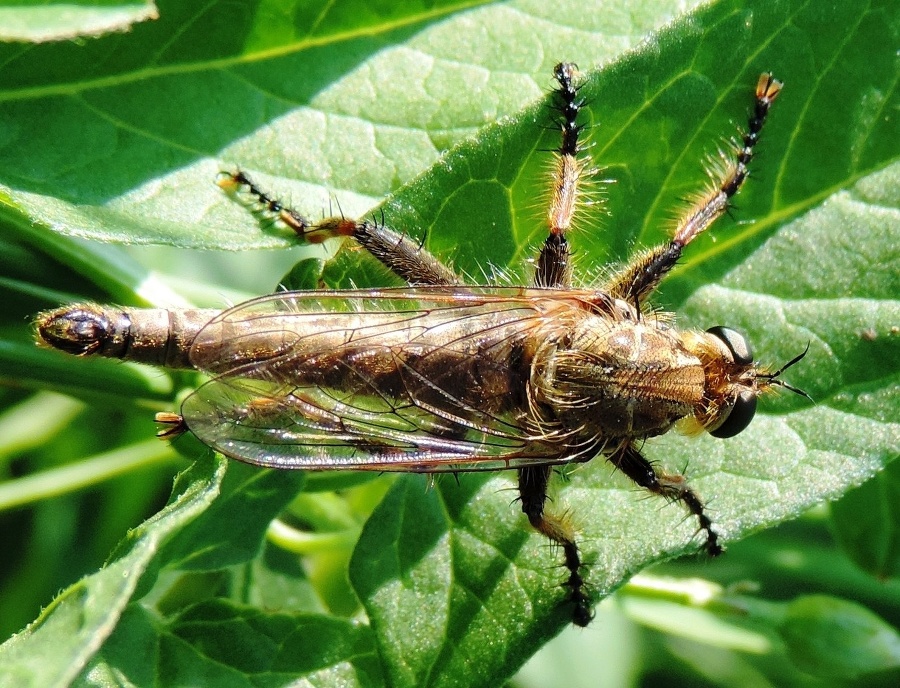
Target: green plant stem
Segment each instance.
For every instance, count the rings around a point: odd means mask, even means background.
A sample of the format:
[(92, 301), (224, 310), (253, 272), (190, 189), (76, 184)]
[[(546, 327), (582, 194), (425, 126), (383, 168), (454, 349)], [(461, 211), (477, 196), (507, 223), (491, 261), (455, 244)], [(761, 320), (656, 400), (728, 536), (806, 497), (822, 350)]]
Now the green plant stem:
[(344, 530), (339, 532), (323, 533), (311, 533), (298, 530), (276, 519), (271, 524), (267, 532), (267, 537), (269, 541), (290, 552), (302, 555), (333, 551), (340, 548), (348, 549), (357, 541), (359, 534), (358, 528)]
[(87, 458), (78, 462), (11, 481), (0, 485), (0, 511), (73, 492), (143, 467), (177, 459), (179, 455), (166, 443), (153, 439)]

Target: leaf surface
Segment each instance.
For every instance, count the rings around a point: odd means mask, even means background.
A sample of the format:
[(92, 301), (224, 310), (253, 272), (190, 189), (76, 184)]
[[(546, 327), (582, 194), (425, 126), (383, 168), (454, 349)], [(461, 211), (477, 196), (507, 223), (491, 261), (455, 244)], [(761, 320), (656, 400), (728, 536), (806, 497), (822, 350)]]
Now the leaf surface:
[[(810, 353), (787, 377), (816, 401), (788, 394), (767, 398), (750, 430), (729, 441), (669, 436), (647, 441), (646, 454), (672, 471), (685, 468), (726, 540), (785, 519), (866, 479), (895, 457), (900, 443), (900, 305), (900, 215), (896, 74), (897, 12), (888, 1), (825, 7), (822, 3), (733, 1), (704, 6), (618, 59), (670, 10), (658, 3), (593, 11), (579, 2), (555, 5), (552, 13), (525, 2), (462, 11), (462, 3), (371, 12), (358, 3), (338, 3), (316, 19), (294, 7), (261, 2), (252, 16), (218, 4), (205, 11), (160, 2), (160, 21), (88, 45), (6, 51), (0, 76), (0, 189), (10, 240), (39, 249), (125, 301), (146, 297), (140, 273), (123, 269), (111, 279), (103, 261), (69, 260), (71, 237), (183, 247), (242, 249), (290, 246), (295, 240), (280, 227), (255, 220), (211, 183), (221, 169), (243, 168), (273, 193), (316, 218), (336, 202), (347, 216), (370, 212), (392, 191), (382, 208), (390, 225), (427, 239), (428, 248), (477, 280), (496, 270), (527, 280), (525, 262), (542, 240), (548, 150), (559, 146), (543, 98), (554, 61), (609, 62), (582, 84), (591, 156), (601, 167), (603, 207), (586, 208), (575, 234), (579, 275), (589, 284), (602, 266), (664, 238), (682, 199), (704, 185), (702, 159), (744, 122), (758, 73), (771, 70), (784, 83), (734, 215), (690, 248), (654, 303), (677, 313), (679, 325), (703, 328), (722, 323), (746, 330), (759, 358), (776, 367), (810, 345)], [(144, 526), (161, 544), (133, 571), (142, 581), (83, 604), (86, 617), (100, 616), (62, 646), (76, 592), (116, 581), (129, 549), (86, 582), (71, 588), (36, 628), (5, 644), (4, 664), (27, 678), (32, 657), (46, 657), (40, 686), (66, 681), (82, 669), (85, 684), (122, 672), (144, 686), (139, 647), (149, 647), (152, 666), (173, 668), (172, 681), (214, 668), (216, 681), (239, 684), (301, 676), (326, 686), (352, 680), (364, 685), (498, 685), (569, 620), (556, 553), (529, 530), (515, 503), (512, 475), (465, 476), (428, 491), (419, 476), (400, 478), (366, 524), (350, 565), (351, 582), (368, 616), (368, 630), (288, 601), (279, 613), (244, 607), (259, 596), (252, 573), (238, 591), (236, 569), (259, 560), (263, 527), (299, 489), (292, 478), (245, 477), (244, 467), (229, 467), (236, 475), (230, 498), (189, 508), (171, 529), (163, 517)], [(694, 549), (694, 525), (677, 507), (648, 501), (622, 476), (595, 462), (575, 471), (554, 496), (553, 508), (570, 512), (581, 533), (590, 584), (599, 599), (652, 562)], [(385, 279), (355, 251), (327, 267), (329, 281), (362, 285)], [(299, 633), (335, 633), (334, 655), (269, 652), (274, 643), (293, 649)], [(194, 606), (170, 579), (205, 580), (213, 576)], [(207, 474), (179, 487), (203, 491), (220, 469), (210, 463)], [(57, 375), (20, 372), (26, 384), (53, 386)], [(263, 648), (249, 658), (232, 649), (236, 640)], [(13, 282), (12, 293), (24, 299), (27, 276)]]

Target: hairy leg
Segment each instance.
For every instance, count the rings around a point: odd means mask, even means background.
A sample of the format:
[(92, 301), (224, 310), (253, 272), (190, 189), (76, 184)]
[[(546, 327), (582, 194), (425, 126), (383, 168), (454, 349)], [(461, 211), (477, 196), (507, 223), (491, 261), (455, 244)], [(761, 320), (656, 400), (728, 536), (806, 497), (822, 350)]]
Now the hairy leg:
[(580, 572), (582, 564), (575, 538), (574, 530), (566, 518), (548, 514), (545, 510), (548, 483), (552, 469), (551, 465), (519, 469), (518, 477), (520, 498), (523, 511), (535, 529), (563, 549), (565, 565), (570, 575), (564, 584), (569, 590), (569, 598), (573, 605), (573, 623), (582, 627), (587, 626), (593, 617), (593, 611), (591, 601), (585, 590), (585, 582)]
[(706, 533), (704, 548), (709, 555), (716, 556), (722, 553), (722, 548), (718, 541), (718, 535), (712, 528), (712, 522), (706, 514), (703, 503), (699, 497), (688, 485), (684, 476), (679, 474), (668, 474), (656, 471), (650, 462), (632, 445), (627, 445), (624, 449), (617, 451), (609, 457), (609, 461), (638, 485), (669, 500), (682, 502), (690, 513), (697, 518), (700, 530)]
[[(570, 228), (577, 207), (579, 192), (579, 181), (585, 170), (584, 162), (577, 157), (581, 149), (578, 139), (582, 126), (577, 122), (578, 112), (583, 103), (578, 97), (578, 89), (574, 82), (578, 72), (574, 64), (560, 63), (553, 71), (558, 84), (556, 109), (562, 140), (556, 154), (551, 202), (548, 211), (548, 235), (538, 257), (534, 286), (546, 288), (565, 288), (570, 285), (571, 277), (570, 249), (565, 234)], [(518, 471), (519, 492), (523, 511), (535, 529), (562, 548), (569, 576), (564, 585), (570, 589), (569, 599), (573, 604), (573, 623), (585, 627), (594, 616), (581, 571), (582, 564), (573, 529), (566, 519), (546, 512), (547, 487), (552, 468), (548, 466), (521, 467)]]
[(357, 220), (340, 217), (332, 217), (314, 223), (260, 189), (247, 175), (240, 171), (235, 173), (223, 173), (218, 180), (219, 185), (227, 190), (243, 187), (250, 193), (263, 211), (276, 217), (309, 243), (320, 243), (330, 238), (341, 237), (352, 237), (372, 255), (396, 275), (412, 286), (440, 286), (459, 285), (463, 283), (460, 277), (407, 235), (399, 233), (386, 226), (383, 220)]
[(679, 220), (673, 238), (670, 242), (641, 253), (611, 279), (602, 290), (612, 296), (639, 305), (658, 285), (663, 278), (677, 263), (685, 246), (711, 226), (713, 222), (727, 212), (731, 199), (740, 189), (746, 179), (755, 146), (771, 105), (781, 90), (782, 83), (773, 78), (771, 74), (763, 74), (759, 78), (755, 94), (755, 105), (746, 130), (730, 156), (720, 153), (722, 162), (709, 172), (713, 184), (697, 195), (692, 205)]

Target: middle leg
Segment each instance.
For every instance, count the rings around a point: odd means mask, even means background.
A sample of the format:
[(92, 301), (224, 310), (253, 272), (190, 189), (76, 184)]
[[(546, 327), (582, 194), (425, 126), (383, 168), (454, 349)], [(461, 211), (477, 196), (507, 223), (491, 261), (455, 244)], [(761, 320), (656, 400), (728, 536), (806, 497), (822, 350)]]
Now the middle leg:
[(523, 510), (532, 526), (551, 541), (563, 549), (565, 565), (570, 575), (564, 584), (569, 590), (569, 600), (574, 605), (573, 614), (573, 623), (581, 627), (587, 626), (593, 618), (593, 611), (590, 599), (585, 590), (585, 582), (581, 574), (582, 564), (573, 528), (566, 518), (546, 513), (544, 508), (547, 497), (547, 488), (552, 469), (551, 465), (519, 469), (519, 492)]
[(554, 69), (554, 76), (558, 84), (555, 94), (557, 101), (555, 109), (559, 116), (557, 122), (562, 134), (561, 146), (556, 150), (552, 195), (547, 217), (548, 234), (538, 258), (534, 281), (535, 287), (556, 288), (568, 287), (571, 281), (570, 247), (565, 235), (571, 227), (579, 203), (581, 177), (585, 174), (585, 163), (578, 157), (582, 149), (578, 137), (584, 126), (577, 121), (580, 108), (585, 104), (578, 96), (578, 88), (575, 83), (577, 75), (577, 66), (571, 63), (559, 63)]
[[(562, 142), (556, 153), (552, 196), (547, 218), (548, 235), (538, 257), (536, 273), (533, 280), (534, 286), (545, 288), (567, 288), (571, 281), (570, 247), (565, 235), (571, 226), (578, 202), (580, 177), (584, 174), (584, 162), (577, 157), (581, 149), (578, 139), (582, 126), (577, 122), (578, 112), (583, 103), (578, 97), (578, 89), (575, 83), (578, 68), (572, 63), (561, 63), (554, 68), (554, 76), (558, 83), (556, 110), (560, 116), (558, 122), (562, 135)], [(548, 482), (553, 469), (549, 466), (522, 467), (518, 471), (519, 492), (522, 508), (533, 528), (561, 547), (569, 576), (564, 585), (570, 589), (569, 599), (573, 604), (573, 623), (582, 627), (588, 625), (593, 616), (590, 600), (585, 591), (585, 582), (581, 573), (582, 563), (573, 528), (566, 519), (545, 511)]]

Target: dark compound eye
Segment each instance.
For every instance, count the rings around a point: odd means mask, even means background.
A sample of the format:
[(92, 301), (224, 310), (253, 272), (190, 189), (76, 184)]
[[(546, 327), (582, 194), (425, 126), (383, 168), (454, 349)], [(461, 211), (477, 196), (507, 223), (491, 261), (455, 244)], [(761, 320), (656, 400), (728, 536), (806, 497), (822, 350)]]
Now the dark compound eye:
[(723, 422), (716, 428), (709, 433), (714, 437), (722, 439), (733, 437), (748, 427), (754, 416), (757, 408), (757, 393), (752, 390), (746, 390), (739, 395), (730, 411)]
[(715, 326), (707, 330), (707, 333), (711, 334), (721, 340), (727, 347), (731, 353), (736, 363), (744, 365), (751, 365), (753, 362), (753, 353), (749, 344), (743, 335), (733, 329), (722, 326)]
[[(740, 394), (720, 425), (709, 433), (713, 436), (719, 438), (729, 438), (736, 435), (748, 427), (754, 416), (757, 408), (757, 393), (752, 390), (746, 390)], [(735, 363), (739, 365), (753, 365), (753, 352), (745, 337), (735, 330), (722, 326), (715, 326), (706, 331), (721, 340), (729, 350)]]

